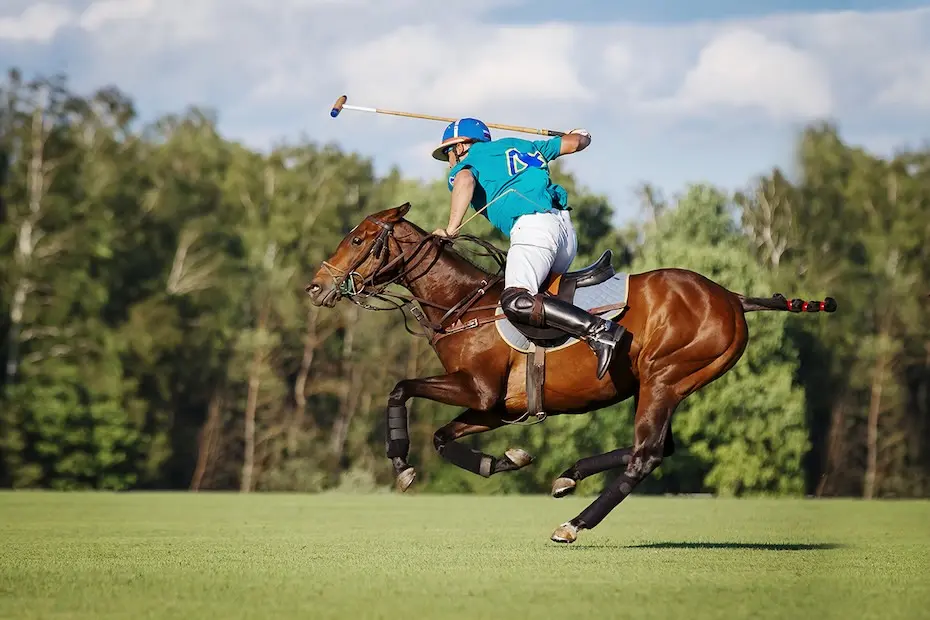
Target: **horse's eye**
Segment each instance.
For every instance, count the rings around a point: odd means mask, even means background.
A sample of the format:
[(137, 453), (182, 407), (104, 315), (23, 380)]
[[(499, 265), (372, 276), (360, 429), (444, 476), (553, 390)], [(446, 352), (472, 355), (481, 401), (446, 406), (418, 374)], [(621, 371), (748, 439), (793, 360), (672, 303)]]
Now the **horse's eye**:
[(352, 244), (357, 246), (362, 244), (362, 239), (358, 237), (353, 237), (352, 242)]

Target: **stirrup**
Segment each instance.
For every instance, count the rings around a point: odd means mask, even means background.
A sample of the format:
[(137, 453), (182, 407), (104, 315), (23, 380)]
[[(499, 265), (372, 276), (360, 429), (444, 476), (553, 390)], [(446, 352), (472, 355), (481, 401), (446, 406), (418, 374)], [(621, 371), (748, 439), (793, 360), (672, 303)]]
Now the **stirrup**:
[(606, 374), (613, 361), (613, 356), (616, 350), (616, 346), (626, 331), (623, 326), (609, 320), (603, 320), (591, 330), (584, 338), (589, 348), (593, 351), (597, 358), (597, 370), (596, 375), (599, 381)]
[(589, 343), (594, 342), (605, 345), (613, 349), (619, 342), (625, 332), (625, 328), (621, 325), (607, 319), (600, 319), (600, 322), (589, 331), (583, 338)]

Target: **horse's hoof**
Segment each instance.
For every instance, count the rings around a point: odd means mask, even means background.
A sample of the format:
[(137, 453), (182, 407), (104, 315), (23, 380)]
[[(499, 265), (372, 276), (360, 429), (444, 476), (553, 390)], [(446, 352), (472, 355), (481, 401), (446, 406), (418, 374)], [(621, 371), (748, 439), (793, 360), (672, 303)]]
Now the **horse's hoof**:
[(578, 529), (568, 521), (559, 526), (553, 533), (551, 537), (551, 541), (558, 543), (573, 543), (577, 538)]
[(560, 498), (572, 494), (576, 488), (576, 481), (570, 478), (564, 477), (560, 477), (555, 480), (552, 487), (551, 493), (554, 498)]
[(533, 462), (533, 456), (527, 452), (519, 448), (510, 448), (505, 453), (505, 457), (513, 463), (519, 469), (527, 466)]
[(409, 467), (396, 476), (396, 487), (399, 491), (404, 492), (412, 485), (416, 477), (416, 473), (414, 467)]

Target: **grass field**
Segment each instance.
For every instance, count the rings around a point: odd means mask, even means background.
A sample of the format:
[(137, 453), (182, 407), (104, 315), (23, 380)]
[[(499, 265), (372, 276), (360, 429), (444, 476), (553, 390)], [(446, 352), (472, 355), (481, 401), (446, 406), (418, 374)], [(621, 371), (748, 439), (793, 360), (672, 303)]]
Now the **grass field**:
[(344, 620), (359, 618), (515, 618), (791, 618), (812, 613), (817, 618), (930, 618), (930, 502), (897, 502), (746, 500), (630, 497), (596, 530), (583, 532), (574, 546), (549, 543), (550, 530), (583, 508), (584, 498), (357, 495), (96, 494), (0, 493), (0, 615), (4, 618), (198, 618), (337, 618)]

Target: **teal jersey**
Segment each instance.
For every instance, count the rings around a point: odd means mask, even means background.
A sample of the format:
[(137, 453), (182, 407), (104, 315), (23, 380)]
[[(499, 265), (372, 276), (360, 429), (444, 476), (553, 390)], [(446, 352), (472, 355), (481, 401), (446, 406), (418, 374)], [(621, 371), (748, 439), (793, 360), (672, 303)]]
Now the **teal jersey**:
[(469, 169), (477, 182), (471, 203), (475, 211), (487, 206), (484, 213), (492, 224), (508, 237), (517, 218), (526, 214), (548, 211), (553, 208), (568, 209), (568, 195), (565, 189), (551, 181), (548, 164), (559, 156), (561, 145), (561, 137), (546, 140), (530, 141), (517, 138), (505, 138), (487, 142), (472, 143), (466, 156), (449, 171), (448, 188), (452, 190), (455, 175), (462, 169)]

